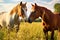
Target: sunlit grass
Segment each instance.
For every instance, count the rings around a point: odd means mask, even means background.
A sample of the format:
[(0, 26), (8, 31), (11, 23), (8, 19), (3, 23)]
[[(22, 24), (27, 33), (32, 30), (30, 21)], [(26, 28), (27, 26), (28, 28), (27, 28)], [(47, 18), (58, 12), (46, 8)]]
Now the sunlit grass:
[[(14, 28), (13, 31), (10, 32), (10, 39), (8, 36), (8, 30), (5, 28), (4, 28), (1, 30), (2, 34), (1, 35), (3, 36), (3, 40), (8, 40), (8, 38), (11, 40), (17, 40), (15, 39), (20, 40), (45, 40), (45, 36), (43, 30), (43, 26), (41, 22), (32, 22), (34, 23), (21, 22), (20, 24), (19, 31), (16, 35), (15, 30)], [(57, 31), (55, 31), (54, 39), (57, 40)], [(49, 40), (50, 40), (51, 35), (50, 34), (52, 33), (48, 32), (49, 35), (48, 36)], [(17, 39), (16, 37), (17, 34)]]

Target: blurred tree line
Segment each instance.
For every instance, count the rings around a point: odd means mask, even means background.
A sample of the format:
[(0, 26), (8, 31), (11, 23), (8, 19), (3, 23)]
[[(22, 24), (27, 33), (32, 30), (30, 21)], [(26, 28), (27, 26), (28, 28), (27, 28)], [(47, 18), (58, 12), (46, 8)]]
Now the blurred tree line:
[(56, 3), (54, 6), (54, 11), (58, 13), (60, 13), (60, 3)]

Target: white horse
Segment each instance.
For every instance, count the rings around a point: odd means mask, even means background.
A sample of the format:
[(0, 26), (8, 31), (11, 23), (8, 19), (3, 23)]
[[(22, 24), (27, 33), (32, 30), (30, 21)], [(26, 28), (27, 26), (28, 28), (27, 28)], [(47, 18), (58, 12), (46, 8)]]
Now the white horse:
[(3, 13), (0, 13), (0, 25), (3, 26), (7, 27), (9, 25), (10, 17), (9, 13), (5, 12), (1, 12)]
[[(3, 26), (1, 27), (6, 26), (8, 30), (8, 37), (11, 37), (10, 36), (10, 30), (16, 26), (16, 33), (17, 33), (18, 32), (20, 23), (20, 19), (23, 18), (27, 17), (26, 16), (27, 9), (26, 4), (26, 2), (24, 5), (21, 1), (20, 4), (19, 4), (12, 9), (9, 13), (2, 13), (0, 16), (0, 25)], [(16, 34), (16, 38), (17, 36), (17, 34)], [(8, 38), (8, 39), (9, 39), (10, 38)]]

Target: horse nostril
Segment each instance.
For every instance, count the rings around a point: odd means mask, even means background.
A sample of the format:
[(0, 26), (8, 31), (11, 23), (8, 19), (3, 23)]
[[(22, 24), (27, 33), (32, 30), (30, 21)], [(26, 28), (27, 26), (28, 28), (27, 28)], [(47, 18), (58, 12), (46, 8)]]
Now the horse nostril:
[(28, 19), (28, 22), (31, 23), (32, 23), (32, 21), (29, 17)]
[(28, 18), (28, 22), (30, 22), (30, 18)]

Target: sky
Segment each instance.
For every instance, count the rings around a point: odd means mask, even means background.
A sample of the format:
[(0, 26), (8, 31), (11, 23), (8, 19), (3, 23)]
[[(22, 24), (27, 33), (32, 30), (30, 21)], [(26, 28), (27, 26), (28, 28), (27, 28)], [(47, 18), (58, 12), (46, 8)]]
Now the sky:
[[(37, 4), (45, 7), (51, 10), (51, 11), (54, 11), (54, 5), (55, 3), (60, 3), (60, 0), (0, 0), (0, 12), (6, 11), (6, 12), (10, 12), (13, 7), (15, 7), (18, 3), (20, 3), (21, 1), (23, 1), (23, 2), (27, 2), (27, 6), (29, 6), (28, 8), (30, 8), (31, 5), (30, 4), (32, 2), (32, 3), (37, 3)], [(30, 6), (29, 6), (30, 5)]]

